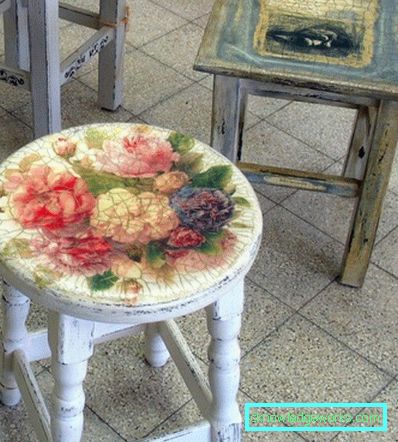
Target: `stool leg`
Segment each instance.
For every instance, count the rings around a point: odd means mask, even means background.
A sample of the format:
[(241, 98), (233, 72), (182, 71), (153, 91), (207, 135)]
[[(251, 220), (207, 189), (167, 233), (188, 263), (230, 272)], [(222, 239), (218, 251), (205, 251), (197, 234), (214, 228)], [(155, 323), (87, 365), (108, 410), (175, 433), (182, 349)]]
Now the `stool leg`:
[(241, 440), (241, 417), (236, 397), (239, 387), (240, 367), (240, 350), (238, 338), (241, 324), (241, 314), (243, 309), (244, 289), (243, 280), (232, 291), (207, 308), (207, 319), (208, 329), (211, 336), (211, 342), (209, 348), (209, 382), (213, 398), (210, 413), (210, 421), (212, 428), (212, 442), (220, 442), (224, 441), (237, 442)]
[(115, 29), (115, 37), (99, 54), (99, 91), (98, 102), (100, 107), (110, 110), (115, 110), (122, 104), (123, 94), (123, 68), (124, 46), (126, 27), (122, 22), (126, 17), (126, 0), (101, 0), (100, 5), (100, 17), (103, 22), (107, 22), (119, 24)]
[(4, 405), (11, 406), (17, 405), (21, 398), (21, 395), (13, 371), (13, 352), (24, 347), (27, 343), (28, 333), (25, 323), (29, 312), (30, 304), (30, 300), (12, 287), (4, 283), (4, 292), (2, 298), (2, 311), (3, 315), (1, 339), (2, 343), (2, 347), (0, 355), (0, 387), (1, 401)]
[(60, 68), (58, 26), (58, 0), (28, 0), (29, 31), (30, 45), (31, 87), (33, 111), (34, 133), (36, 138), (51, 133), (61, 131), (60, 90)]
[(382, 101), (379, 108), (372, 142), (364, 178), (361, 186), (359, 199), (354, 214), (351, 231), (347, 242), (340, 282), (344, 284), (356, 287), (362, 286), (368, 266), (375, 239), (382, 206), (383, 199), (387, 189), (398, 138), (398, 104), (390, 101)]
[(160, 335), (159, 334), (157, 324), (147, 324), (145, 330), (145, 358), (149, 364), (153, 367), (158, 368), (164, 366), (168, 360), (170, 356), (168, 351)]
[(3, 15), (4, 25), (5, 55), (5, 61), (6, 65), (26, 70), (29, 70), (29, 43), (28, 36), (27, 7), (22, 5), (20, 0), (13, 0), (10, 8)]
[(372, 107), (372, 108), (361, 106), (358, 110), (358, 112), (352, 136), (349, 150), (343, 170), (343, 175), (346, 177), (362, 180), (364, 175), (370, 148), (370, 144), (373, 136), (375, 121), (377, 114), (377, 109)]
[(88, 360), (93, 353), (93, 344), (94, 322), (84, 320), (57, 313), (51, 312), (49, 316), (49, 342), (52, 354), (51, 370), (55, 381), (50, 412), (51, 418), (51, 432), (54, 442), (80, 442), (83, 430), (83, 411), (85, 403), (85, 397), (82, 384), (86, 375)]
[(235, 162), (240, 155), (242, 138), (244, 127), (244, 117), (247, 98), (247, 94), (241, 86), (241, 80), (236, 78), (215, 75), (214, 79), (211, 138), (211, 146), (232, 161)]

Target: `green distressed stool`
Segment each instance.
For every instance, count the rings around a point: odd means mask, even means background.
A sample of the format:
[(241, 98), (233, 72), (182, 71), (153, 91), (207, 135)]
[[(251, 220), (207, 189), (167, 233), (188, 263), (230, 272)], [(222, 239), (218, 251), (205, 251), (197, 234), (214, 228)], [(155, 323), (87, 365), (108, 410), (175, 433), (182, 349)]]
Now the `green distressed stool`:
[(240, 160), (245, 109), (248, 94), (267, 96), (307, 102), (321, 103), (358, 109), (357, 118), (342, 177), (239, 162), (240, 167), (253, 182), (264, 182), (269, 184), (330, 193), (345, 197), (358, 197), (343, 261), (340, 282), (351, 286), (360, 287), (364, 281), (375, 239), (383, 200), (388, 184), (398, 137), (398, 2), (394, 0), (300, 0), (216, 0), (195, 64), (195, 69), (214, 74), (213, 111), (211, 145), (233, 161)]

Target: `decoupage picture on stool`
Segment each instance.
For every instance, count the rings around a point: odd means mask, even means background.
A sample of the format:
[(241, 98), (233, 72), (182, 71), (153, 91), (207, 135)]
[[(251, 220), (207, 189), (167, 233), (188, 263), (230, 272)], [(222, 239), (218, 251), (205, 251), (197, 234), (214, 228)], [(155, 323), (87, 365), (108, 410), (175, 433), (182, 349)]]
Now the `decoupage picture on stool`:
[(378, 0), (370, 0), (365, 2), (361, 0), (317, 0), (311, 3), (294, 0), (261, 0), (259, 18), (255, 32), (253, 45), (256, 52), (263, 56), (271, 56), (296, 59), (306, 61), (348, 65), (354, 67), (363, 67), (371, 63), (373, 52), (374, 28), (377, 17)]

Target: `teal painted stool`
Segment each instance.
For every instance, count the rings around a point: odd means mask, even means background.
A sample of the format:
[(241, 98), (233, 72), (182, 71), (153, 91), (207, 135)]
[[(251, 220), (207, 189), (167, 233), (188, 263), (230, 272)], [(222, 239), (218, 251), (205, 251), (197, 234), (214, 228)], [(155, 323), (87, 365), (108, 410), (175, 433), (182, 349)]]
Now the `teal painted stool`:
[(398, 137), (398, 3), (394, 0), (347, 0), (341, 1), (315, 0), (216, 0), (195, 64), (195, 69), (214, 74), (213, 111), (211, 145), (233, 161), (240, 159), (245, 110), (248, 94), (267, 96), (307, 102), (321, 103), (358, 109), (357, 118), (342, 177), (245, 163), (238, 164), (252, 182), (264, 182), (269, 184), (330, 193), (345, 197), (358, 197), (343, 261), (340, 282), (357, 288), (363, 284), (375, 240), (383, 200), (388, 184)]

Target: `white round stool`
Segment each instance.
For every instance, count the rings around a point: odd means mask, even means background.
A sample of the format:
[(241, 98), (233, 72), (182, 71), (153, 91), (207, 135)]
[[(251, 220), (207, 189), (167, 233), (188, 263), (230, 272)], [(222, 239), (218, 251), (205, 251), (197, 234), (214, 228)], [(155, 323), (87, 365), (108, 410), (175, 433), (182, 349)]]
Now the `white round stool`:
[[(22, 396), (40, 441), (76, 442), (82, 439), (84, 396), (83, 385), (88, 361), (97, 343), (140, 332), (146, 334), (145, 355), (151, 366), (159, 367), (172, 357), (205, 419), (200, 423), (173, 435), (179, 440), (240, 441), (241, 418), (236, 398), (238, 389), (240, 352), (238, 340), (244, 296), (244, 278), (255, 258), (262, 232), (262, 215), (253, 190), (241, 172), (220, 154), (200, 142), (176, 132), (144, 125), (105, 124), (74, 128), (36, 140), (18, 151), (0, 165), (0, 270), (5, 283), (0, 381), (2, 403), (9, 406), (17, 404)], [(209, 349), (209, 385), (173, 319), (206, 307), (211, 341)], [(55, 381), (50, 410), (46, 407), (30, 366), (31, 362), (51, 356), (51, 371)], [(48, 329), (28, 334), (25, 324), (31, 300), (49, 309)]]

